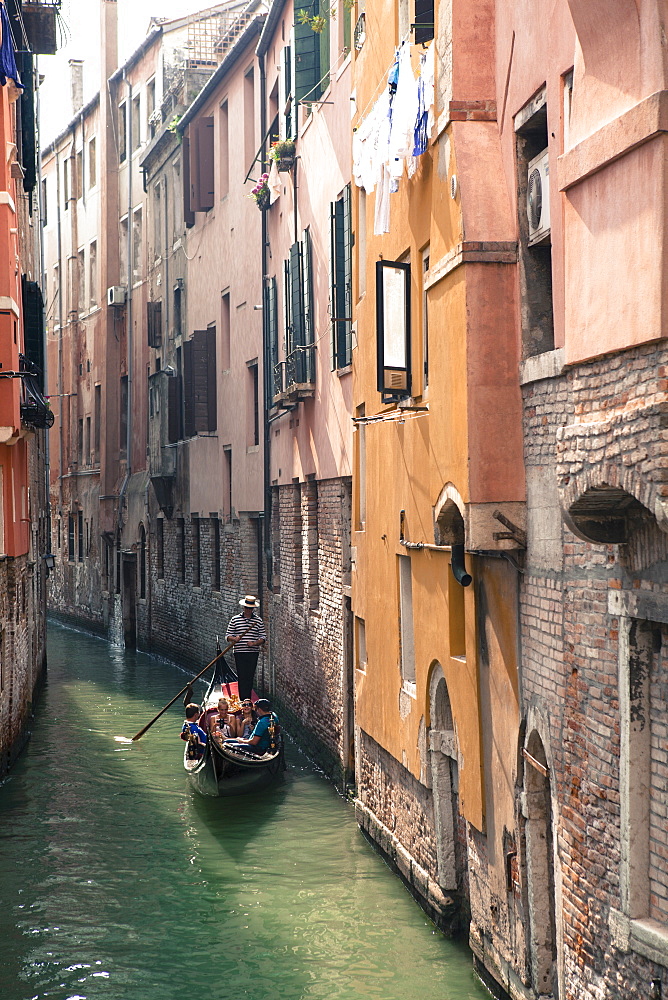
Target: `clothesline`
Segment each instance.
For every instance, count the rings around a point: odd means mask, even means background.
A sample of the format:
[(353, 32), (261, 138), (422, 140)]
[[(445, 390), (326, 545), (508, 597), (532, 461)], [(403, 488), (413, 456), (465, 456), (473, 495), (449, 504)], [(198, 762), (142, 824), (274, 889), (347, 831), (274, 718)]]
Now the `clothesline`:
[[(361, 125), (370, 107), (375, 100), (382, 87), (386, 86), (389, 73), (397, 59), (397, 53), (402, 44), (408, 40), (410, 36), (410, 31), (404, 38), (400, 40), (399, 45), (395, 51), (391, 61), (381, 76), (375, 90), (364, 109), (359, 115)], [(359, 130), (360, 124), (353, 129), (354, 132)]]

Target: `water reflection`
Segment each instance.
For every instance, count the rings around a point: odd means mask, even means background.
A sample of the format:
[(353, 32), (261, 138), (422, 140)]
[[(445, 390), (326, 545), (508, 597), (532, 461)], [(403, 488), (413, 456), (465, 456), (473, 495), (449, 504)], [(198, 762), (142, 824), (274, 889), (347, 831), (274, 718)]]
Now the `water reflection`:
[(0, 790), (2, 869), (0, 873), (0, 996), (5, 1000), (169, 1000), (194, 995), (220, 1000), (356, 1000), (379, 997), (388, 1000), (477, 1000), (487, 995), (472, 977), (469, 954), (436, 934), (417, 906), (359, 834), (352, 811), (294, 748), (289, 749), (291, 767), (284, 783), (265, 791), (260, 799), (206, 800), (189, 791), (181, 768), (180, 705), (173, 707), (137, 744), (117, 744), (114, 735), (136, 733), (183, 685), (185, 675), (172, 666), (143, 654), (126, 655), (97, 639), (53, 627), (49, 647), (49, 681), (27, 753)]

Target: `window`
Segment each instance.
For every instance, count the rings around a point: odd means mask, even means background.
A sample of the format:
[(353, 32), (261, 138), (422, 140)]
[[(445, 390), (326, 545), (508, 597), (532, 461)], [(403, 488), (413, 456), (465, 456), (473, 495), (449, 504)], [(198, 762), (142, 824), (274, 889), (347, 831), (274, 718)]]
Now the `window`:
[(155, 82), (155, 77), (147, 83), (146, 96), (146, 104), (147, 134), (151, 139), (155, 136), (156, 126), (154, 111), (155, 112), (156, 87)]
[[(364, 530), (366, 518), (366, 432), (364, 423), (360, 422), (355, 425), (355, 432), (357, 467), (357, 511), (356, 526), (357, 530)], [(365, 407), (363, 403), (355, 409), (358, 420), (365, 416)]]
[(83, 195), (84, 180), (83, 175), (83, 150), (79, 150), (76, 155), (76, 175), (75, 180), (76, 200), (81, 199)]
[(119, 455), (121, 459), (127, 459), (127, 433), (128, 425), (127, 420), (128, 398), (128, 377), (123, 375), (120, 379), (120, 401), (119, 406), (120, 410), (119, 417)]
[(162, 252), (162, 202), (161, 193), (162, 195), (160, 180), (153, 187), (153, 253), (154, 259), (160, 259)]
[(84, 455), (85, 463), (88, 467), (91, 463), (91, 418), (89, 415), (86, 419), (84, 441)]
[(412, 566), (410, 556), (398, 555), (399, 592), (401, 674), (404, 687), (410, 691), (416, 680), (412, 589)]
[(352, 252), (351, 211), (351, 185), (347, 185), (341, 197), (331, 204), (330, 212), (331, 264), (332, 285), (331, 290), (331, 306), (333, 349), (333, 368), (344, 368), (352, 363)]
[(190, 163), (190, 211), (195, 212), (205, 212), (211, 209), (215, 205), (214, 178), (214, 118), (208, 116), (196, 119), (190, 127), (189, 159)]
[(75, 558), (75, 521), (74, 514), (70, 513), (68, 516), (68, 561), (74, 562)]
[(179, 566), (179, 575), (181, 583), (185, 583), (186, 577), (186, 547), (185, 526), (185, 522), (184, 518), (179, 518), (177, 522), (178, 538)]
[(229, 125), (228, 102), (224, 101), (220, 107), (219, 124), (219, 142), (220, 164), (220, 195), (221, 199), (227, 196), (229, 189)]
[(156, 563), (157, 561), (156, 573), (158, 579), (164, 579), (164, 518), (158, 518), (156, 522)]
[(563, 138), (562, 147), (564, 151), (570, 148), (571, 144), (570, 139), (570, 124), (573, 94), (573, 69), (568, 72), (562, 77), (563, 91), (563, 115), (562, 134)]
[(94, 429), (94, 460), (96, 464), (100, 462), (101, 412), (101, 385), (95, 385), (94, 390), (94, 420), (95, 424)]
[(248, 395), (249, 409), (248, 432), (247, 438), (249, 446), (255, 446), (259, 445), (259, 395), (258, 364), (257, 359), (247, 365), (249, 376), (250, 386)]
[(288, 139), (296, 139), (296, 106), (292, 91), (292, 59), (293, 47), (287, 45), (280, 50), (279, 59), (279, 70), (277, 104), (278, 118), (272, 126), (272, 134), (269, 140), (274, 141), (279, 138)]
[(224, 474), (223, 493), (224, 503), (223, 510), (224, 518), (227, 523), (231, 522), (233, 518), (233, 501), (232, 450), (231, 445), (224, 446)]
[(46, 178), (43, 178), (41, 184), (41, 217), (43, 225), (47, 226), (47, 183)]
[(220, 529), (220, 521), (217, 515), (212, 514), (210, 520), (212, 540), (211, 548), (212, 564), (212, 573), (211, 577), (212, 583), (212, 589), (220, 592), (221, 586), (220, 564), (221, 558)]
[(84, 524), (83, 511), (79, 510), (78, 515), (78, 561), (83, 563), (84, 555)]
[(410, 271), (410, 263), (380, 260), (376, 264), (377, 373), (377, 389), (382, 395), (383, 403), (410, 396), (411, 388)]
[(269, 390), (269, 398), (272, 399), (283, 391), (282, 379), (278, 365), (278, 319), (277, 286), (276, 278), (272, 277), (266, 280), (263, 290), (263, 321), (265, 325), (265, 335), (269, 350), (268, 355), (269, 371), (267, 375)]
[(120, 272), (121, 280), (125, 283), (128, 279), (128, 217), (126, 216), (120, 220), (119, 227), (119, 250)]
[(515, 116), (516, 152), (518, 179), (520, 308), (522, 330), (522, 352), (525, 359), (554, 349), (551, 236), (549, 224), (549, 174), (540, 169), (548, 154), (548, 128), (544, 89)]
[(183, 344), (183, 381), (185, 424), (185, 437), (191, 437), (198, 433), (215, 431), (217, 426), (216, 342), (216, 328), (212, 326), (205, 330), (195, 331), (192, 339)]
[(355, 615), (355, 664), (357, 669), (364, 671), (366, 670), (367, 662), (366, 635), (365, 634), (365, 621)]
[(64, 210), (69, 210), (70, 186), (70, 175), (69, 159), (65, 158), (63, 161), (63, 194)]
[(59, 265), (55, 263), (53, 270), (53, 304), (54, 326), (58, 328), (60, 325), (60, 288)]
[(95, 240), (90, 244), (89, 251), (89, 306), (91, 309), (96, 307), (98, 303), (97, 288), (97, 244)]
[[(295, 14), (294, 37), (294, 89), (296, 102), (306, 99), (317, 101), (329, 85), (329, 70), (330, 22), (328, 5), (321, 5), (320, 0), (297, 0), (294, 6)], [(321, 16), (325, 18), (324, 29), (319, 33), (314, 32), (309, 23), (300, 23), (304, 14), (310, 18)]]
[(118, 111), (117, 130), (117, 138), (119, 158), (119, 162), (124, 162), (127, 155), (127, 111), (125, 101), (119, 105)]
[(183, 297), (181, 285), (177, 283), (173, 290), (173, 320), (174, 326), (173, 328), (174, 338), (182, 336), (182, 301)]
[(96, 140), (94, 136), (88, 143), (88, 161), (89, 187), (91, 188), (95, 187), (97, 180)]
[(367, 244), (367, 228), (366, 211), (367, 201), (365, 189), (361, 188), (358, 191), (358, 219), (357, 230), (355, 236), (355, 242), (357, 249), (357, 263), (358, 297), (360, 298), (366, 293)]
[(313, 358), (313, 352), (303, 349), (312, 345), (314, 337), (313, 314), (312, 263), (310, 231), (304, 230), (303, 241), (292, 244), (289, 259), (284, 262), (286, 354), (286, 380), (288, 384), (300, 384), (313, 382), (315, 377)]
[(154, 302), (151, 301), (147, 302), (147, 324), (148, 346), (154, 348), (160, 348), (162, 345), (162, 299)]
[(352, 6), (347, 0), (338, 0), (338, 5), (337, 18), (339, 34), (338, 41), (339, 51), (349, 53), (351, 48)]
[(416, 44), (423, 44), (434, 38), (434, 0), (414, 0), (414, 27), (413, 42)]
[(84, 421), (82, 417), (78, 421), (78, 437), (77, 458), (79, 466), (83, 465), (84, 447)]
[(78, 301), (81, 311), (85, 311), (86, 298), (85, 289), (86, 280), (85, 257), (85, 251), (83, 248), (78, 252), (77, 259), (78, 267), (77, 271), (78, 287)]
[(423, 381), (422, 390), (424, 394), (427, 390), (429, 381), (429, 354), (428, 331), (428, 303), (429, 301), (428, 292), (425, 286), (425, 279), (429, 271), (430, 261), (429, 246), (422, 251), (422, 353)]
[(221, 296), (221, 366), (223, 371), (230, 371), (230, 365), (231, 320), (230, 301), (229, 291), (224, 291)]
[(248, 169), (253, 161), (256, 151), (255, 122), (255, 96), (254, 71), (252, 67), (244, 76), (243, 106), (244, 122), (244, 170)]
[(139, 539), (139, 595), (140, 599), (146, 599), (146, 534), (144, 526), (140, 524)]
[(192, 525), (193, 553), (193, 587), (200, 587), (201, 583), (201, 548), (200, 525), (200, 520), (198, 515), (192, 515), (191, 521)]
[(131, 121), (132, 136), (133, 152), (141, 147), (141, 114), (140, 95), (137, 95), (132, 102), (132, 123)]
[(132, 275), (133, 285), (142, 281), (142, 241), (143, 237), (142, 216), (142, 208), (137, 208), (133, 214), (133, 254)]

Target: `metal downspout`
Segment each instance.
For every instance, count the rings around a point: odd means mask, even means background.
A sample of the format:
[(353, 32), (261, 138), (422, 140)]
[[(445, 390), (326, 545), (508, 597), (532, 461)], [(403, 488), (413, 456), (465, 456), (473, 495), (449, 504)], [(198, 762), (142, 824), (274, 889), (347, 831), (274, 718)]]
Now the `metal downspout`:
[(127, 271), (126, 324), (127, 370), (126, 433), (126, 473), (118, 496), (118, 516), (117, 525), (120, 545), (122, 526), (123, 502), (132, 471), (132, 401), (133, 355), (132, 324), (133, 319), (132, 294), (133, 261), (132, 256), (133, 236), (132, 193), (132, 161), (133, 145), (132, 122), (132, 84), (127, 81), (126, 70), (123, 69), (123, 79), (127, 86), (127, 125), (126, 129), (127, 141), (128, 199), (127, 208), (128, 219), (127, 236)]

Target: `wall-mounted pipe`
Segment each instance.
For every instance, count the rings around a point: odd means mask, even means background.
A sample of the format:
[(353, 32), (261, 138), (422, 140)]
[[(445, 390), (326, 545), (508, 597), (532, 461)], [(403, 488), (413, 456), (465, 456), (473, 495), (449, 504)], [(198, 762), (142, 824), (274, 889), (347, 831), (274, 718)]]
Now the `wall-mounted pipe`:
[(472, 581), (471, 575), (467, 572), (464, 557), (464, 544), (453, 544), (451, 547), (451, 568), (454, 576), (457, 581), (462, 587), (466, 587), (470, 585)]

